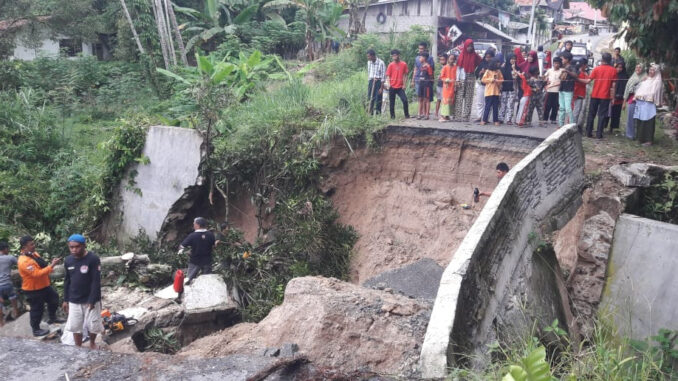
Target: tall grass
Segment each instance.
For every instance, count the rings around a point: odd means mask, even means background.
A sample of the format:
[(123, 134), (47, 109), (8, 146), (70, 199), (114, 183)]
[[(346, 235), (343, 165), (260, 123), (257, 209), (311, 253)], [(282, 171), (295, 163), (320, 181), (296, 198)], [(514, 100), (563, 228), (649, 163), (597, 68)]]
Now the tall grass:
[(447, 380), (499, 380), (506, 375), (511, 365), (521, 364), (526, 357), (541, 346), (546, 346), (552, 380), (565, 380), (569, 381), (584, 380), (634, 381), (639, 380), (678, 380), (678, 373), (673, 365), (678, 356), (658, 347), (658, 342), (651, 343), (650, 339), (640, 342), (618, 336), (617, 332), (609, 317), (601, 316), (596, 322), (593, 336), (577, 344), (571, 342), (565, 333), (556, 333), (557, 339), (546, 342), (533, 336), (519, 340), (509, 346), (491, 345), (489, 349), (490, 356), (493, 360), (481, 370), (451, 368)]

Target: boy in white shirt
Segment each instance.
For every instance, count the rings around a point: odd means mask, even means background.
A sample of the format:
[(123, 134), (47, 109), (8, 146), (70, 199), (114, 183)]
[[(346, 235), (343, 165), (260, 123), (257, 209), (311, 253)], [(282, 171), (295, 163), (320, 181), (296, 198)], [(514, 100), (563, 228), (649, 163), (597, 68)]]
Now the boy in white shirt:
[(560, 78), (563, 71), (561, 70), (562, 60), (559, 56), (553, 59), (553, 67), (547, 70), (545, 74), (546, 84), (545, 88), (546, 96), (543, 118), (544, 121), (550, 120), (552, 124), (557, 124), (557, 115), (559, 107), (559, 90), (561, 82)]

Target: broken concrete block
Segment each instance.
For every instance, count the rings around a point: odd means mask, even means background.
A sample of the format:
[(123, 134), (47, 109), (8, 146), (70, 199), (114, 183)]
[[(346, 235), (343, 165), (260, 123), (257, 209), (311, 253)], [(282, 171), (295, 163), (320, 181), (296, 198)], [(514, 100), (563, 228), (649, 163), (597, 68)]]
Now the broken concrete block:
[(666, 171), (678, 171), (678, 167), (674, 166), (670, 167), (657, 165), (648, 163), (633, 163), (631, 164), (622, 164), (612, 166), (609, 170), (610, 174), (614, 176), (622, 185), (629, 187), (647, 187), (649, 186)]

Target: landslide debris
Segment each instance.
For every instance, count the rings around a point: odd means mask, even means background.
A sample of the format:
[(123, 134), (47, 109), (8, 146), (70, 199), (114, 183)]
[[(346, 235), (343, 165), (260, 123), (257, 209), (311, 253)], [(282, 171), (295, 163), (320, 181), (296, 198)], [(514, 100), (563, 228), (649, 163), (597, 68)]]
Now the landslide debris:
[(430, 315), (431, 305), (428, 301), (417, 300), (383, 291), (368, 289), (332, 278), (312, 277), (294, 278), (287, 284), (283, 304), (273, 309), (266, 318), (257, 324), (249, 323), (239, 324), (195, 341), (183, 349), (179, 354), (194, 357), (220, 357), (236, 353), (265, 354), (272, 348), (284, 348), (292, 343), (298, 346), (299, 355), (307, 357), (314, 366), (348, 372), (359, 371), (398, 375), (414, 375), (417, 361)]

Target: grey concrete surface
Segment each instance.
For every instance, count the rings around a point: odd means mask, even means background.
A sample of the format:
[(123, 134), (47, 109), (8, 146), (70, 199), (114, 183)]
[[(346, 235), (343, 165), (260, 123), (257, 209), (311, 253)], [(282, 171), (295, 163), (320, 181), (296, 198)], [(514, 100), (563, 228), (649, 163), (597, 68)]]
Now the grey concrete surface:
[(140, 354), (132, 355), (80, 348), (55, 344), (47, 344), (32, 340), (0, 338), (0, 359), (2, 379), (10, 381), (17, 380), (64, 381), (67, 375), (69, 380), (82, 379), (107, 381), (120, 380), (208, 380), (243, 381), (273, 364), (278, 359), (252, 355), (234, 355), (220, 358), (202, 359), (192, 359), (156, 354)]
[[(584, 154), (580, 136), (575, 125), (568, 125), (552, 134), (504, 176), (452, 258), (442, 277), (420, 356), (420, 369), (424, 378), (445, 378), (448, 367), (454, 364), (458, 353), (472, 356), (473, 361), (480, 363), (487, 359), (487, 345), (497, 340), (526, 335), (530, 335), (536, 324), (549, 323), (555, 318), (561, 318), (565, 306), (555, 295), (559, 281), (548, 264), (554, 258), (546, 258), (545, 265), (537, 264), (534, 252), (539, 236), (561, 227), (577, 209), (571, 207), (581, 201), (581, 192), (584, 182)], [(550, 296), (545, 294), (547, 287), (549, 291)]]
[(116, 237), (120, 242), (136, 236), (142, 228), (151, 239), (155, 239), (172, 205), (183, 195), (186, 188), (200, 182), (198, 169), (201, 159), (202, 136), (195, 130), (184, 128), (160, 126), (151, 126), (148, 130), (143, 155), (150, 159), (150, 164), (138, 164), (129, 170), (138, 172), (134, 180), (136, 185), (130, 185), (129, 181), (123, 181), (120, 187), (119, 200), (112, 204), (116, 206), (107, 222), (106, 235)]
[(475, 132), (487, 134), (505, 135), (526, 137), (537, 138), (543, 140), (557, 130), (556, 126), (550, 124), (545, 127), (538, 127), (536, 121), (532, 127), (521, 128), (514, 125), (507, 125), (495, 126), (491, 124), (482, 126), (478, 123), (468, 122), (440, 122), (436, 120), (403, 119), (390, 124), (394, 125), (410, 127), (429, 128), (448, 130)]
[(443, 272), (443, 268), (431, 259), (426, 258), (395, 270), (387, 271), (372, 278), (363, 283), (364, 287), (384, 289), (389, 288), (395, 291), (411, 297), (433, 300), (436, 296), (441, 277)]
[(628, 214), (622, 214), (619, 218), (615, 229), (608, 271), (606, 288), (603, 294), (602, 307), (603, 313), (611, 313), (621, 335), (641, 340), (657, 334), (658, 330), (664, 328), (678, 331), (678, 276), (678, 225), (665, 223)]

